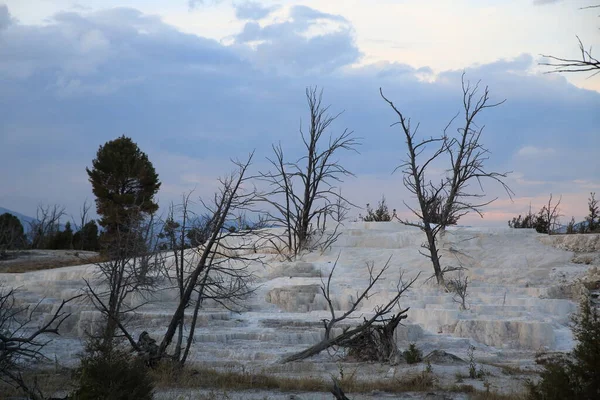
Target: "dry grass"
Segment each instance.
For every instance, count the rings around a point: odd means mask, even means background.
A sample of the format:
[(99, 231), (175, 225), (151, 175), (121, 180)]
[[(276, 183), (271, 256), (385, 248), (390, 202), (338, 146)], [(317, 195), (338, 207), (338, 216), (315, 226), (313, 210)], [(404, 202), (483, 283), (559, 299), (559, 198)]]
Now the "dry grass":
[(97, 263), (106, 260), (99, 255), (97, 256), (82, 258), (58, 259), (54, 258), (42, 259), (31, 259), (13, 260), (9, 263), (4, 262), (0, 262), (0, 273), (21, 273), (37, 271), (72, 266)]
[[(25, 381), (30, 385), (36, 383), (38, 387), (44, 394), (49, 395), (60, 392), (67, 392), (74, 389), (74, 383), (72, 379), (72, 375), (69, 370), (51, 369), (52, 370), (36, 371), (35, 373), (31, 372), (25, 372), (23, 375)], [(0, 379), (0, 400), (11, 398), (23, 398), (24, 394), (21, 390), (9, 385)]]
[(483, 391), (477, 390), (474, 386), (467, 384), (460, 385), (454, 385), (446, 389), (449, 392), (455, 393), (470, 394), (469, 398), (472, 400), (526, 400), (527, 397), (523, 394), (502, 394), (495, 392), (487, 391)]
[[(151, 371), (151, 375), (158, 390), (172, 389), (207, 389), (212, 391), (205, 395), (198, 394), (198, 399), (228, 399), (227, 393), (249, 390), (265, 390), (281, 392), (329, 392), (332, 384), (331, 380), (317, 377), (284, 377), (259, 373), (254, 373), (227, 371), (218, 371), (211, 369), (188, 369), (178, 370), (167, 365), (163, 365)], [(526, 400), (526, 396), (522, 394), (502, 394), (477, 390), (471, 385), (454, 385), (448, 388), (436, 387), (436, 379), (434, 374), (425, 372), (409, 374), (401, 378), (364, 381), (356, 379), (357, 370), (345, 375), (339, 381), (340, 385), (347, 394), (360, 393), (383, 392), (391, 393), (439, 391), (468, 394), (471, 400)], [(35, 378), (43, 393), (50, 394), (74, 390), (76, 384), (73, 380), (72, 375), (69, 371), (42, 371), (27, 376), (28, 381), (32, 383)], [(0, 400), (7, 398), (22, 396), (22, 392), (5, 385), (0, 380)]]
[(526, 400), (527, 396), (524, 394), (502, 394), (493, 392), (478, 391), (471, 396), (471, 400)]
[[(212, 389), (223, 391), (261, 390), (319, 392), (328, 392), (332, 385), (331, 380), (318, 377), (284, 377), (259, 373), (254, 373), (219, 371), (208, 369), (177, 370), (164, 365), (151, 372), (157, 389), (183, 388), (187, 389), (194, 388)], [(356, 374), (345, 375), (339, 382), (344, 391), (348, 393), (366, 393), (374, 391), (396, 393), (410, 391), (417, 392), (431, 390), (436, 382), (433, 374), (424, 372), (395, 379), (375, 380), (365, 381), (356, 379)]]

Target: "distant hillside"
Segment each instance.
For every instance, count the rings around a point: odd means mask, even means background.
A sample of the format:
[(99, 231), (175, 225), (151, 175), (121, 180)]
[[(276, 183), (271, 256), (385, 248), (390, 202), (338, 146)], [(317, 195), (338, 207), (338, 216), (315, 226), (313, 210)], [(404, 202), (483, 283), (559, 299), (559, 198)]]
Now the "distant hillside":
[(20, 220), (26, 232), (29, 228), (29, 222), (30, 222), (36, 219), (35, 218), (27, 216), (17, 212), (1, 207), (0, 208), (0, 215), (7, 213), (11, 214), (15, 216)]

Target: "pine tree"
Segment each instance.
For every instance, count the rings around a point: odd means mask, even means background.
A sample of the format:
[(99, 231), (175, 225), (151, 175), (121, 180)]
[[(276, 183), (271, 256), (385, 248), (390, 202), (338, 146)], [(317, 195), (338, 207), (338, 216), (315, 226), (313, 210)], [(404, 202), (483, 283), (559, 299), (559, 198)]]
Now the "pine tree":
[(589, 216), (585, 218), (588, 223), (588, 232), (594, 232), (600, 228), (598, 200), (595, 199), (595, 192), (591, 192), (588, 201)]
[(22, 223), (17, 217), (9, 213), (0, 214), (0, 254), (6, 250), (19, 249), (24, 247), (27, 243)]
[(157, 173), (148, 158), (130, 138), (123, 136), (100, 146), (91, 169), (86, 168), (96, 199), (97, 212), (101, 217), (99, 222), (109, 238), (119, 234), (127, 233), (146, 216), (153, 213), (158, 209), (158, 205), (154, 202), (154, 196), (160, 188), (160, 184)]

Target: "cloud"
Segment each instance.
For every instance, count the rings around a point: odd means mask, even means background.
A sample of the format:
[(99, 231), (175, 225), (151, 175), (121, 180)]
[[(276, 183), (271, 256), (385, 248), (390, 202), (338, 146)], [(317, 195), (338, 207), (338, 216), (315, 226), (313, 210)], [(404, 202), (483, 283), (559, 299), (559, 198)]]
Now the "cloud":
[(11, 25), (12, 21), (12, 19), (7, 6), (2, 4), (0, 4), (0, 30), (2, 30)]
[[(400, 62), (356, 65), (361, 55), (355, 43), (353, 26), (341, 17), (311, 9), (291, 7), (284, 19), (260, 25), (249, 20), (230, 46), (203, 37), (183, 33), (156, 17), (131, 9), (60, 13), (41, 25), (26, 25), (14, 20), (0, 32), (0, 122), (0, 206), (29, 214), (40, 201), (66, 204), (73, 213), (86, 197), (93, 198), (84, 173), (100, 144), (124, 134), (132, 137), (155, 165), (163, 183), (159, 198), (162, 205), (177, 199), (182, 191), (197, 188), (197, 195), (210, 195), (213, 179), (230, 171), (230, 157), (242, 157), (256, 148), (254, 172), (267, 168), (264, 156), (269, 155), (271, 143), (280, 142), (289, 156), (300, 157), (302, 145), (298, 132), (300, 122), (307, 123), (305, 87), (315, 85), (324, 88), (324, 104), (331, 104), (332, 115), (345, 110), (330, 128), (333, 135), (348, 128), (364, 139), (359, 154), (340, 154), (340, 162), (359, 177), (343, 183), (355, 204), (375, 203), (383, 193), (400, 213), (405, 212), (401, 201), (412, 201), (403, 189), (400, 174), (390, 175), (405, 156), (403, 136), (395, 125), (397, 115), (379, 98), (379, 87), (415, 124), (420, 123), (420, 136), (438, 135), (461, 107), (460, 70), (435, 73), (428, 67), (416, 68)], [(600, 94), (574, 87), (560, 77), (530, 73), (531, 55), (466, 68), (467, 78), (489, 86), (492, 100), (508, 99), (501, 107), (485, 110), (477, 124), (485, 127), (482, 139), (491, 152), (486, 166), (495, 171), (516, 171), (509, 181), (518, 198), (582, 191), (583, 195), (597, 185), (600, 168), (597, 160)], [(500, 187), (484, 182), (488, 195), (506, 198)], [(498, 216), (503, 210), (493, 209)]]
[(325, 13), (309, 7), (301, 5), (293, 6), (290, 12), (290, 17), (295, 20), (306, 21), (312, 21), (320, 19), (325, 20), (337, 21), (342, 22), (348, 22), (343, 16), (333, 14)]
[(278, 6), (273, 6), (269, 7), (263, 6), (260, 3), (251, 1), (247, 1), (240, 4), (235, 5), (235, 14), (238, 19), (251, 20), (259, 20), (264, 18), (280, 7)]
[(562, 0), (535, 0), (532, 2), (536, 5), (542, 5), (555, 3), (562, 2)]
[(556, 153), (555, 149), (549, 148), (543, 148), (532, 146), (524, 146), (518, 150), (517, 155), (523, 157), (533, 157), (553, 155)]
[(222, 0), (188, 0), (188, 6), (189, 10), (192, 10), (200, 6), (205, 6), (218, 4), (222, 2)]
[(246, 23), (242, 31), (234, 36), (235, 46), (252, 62), (258, 67), (271, 73), (290, 74), (309, 74), (328, 73), (344, 66), (350, 65), (359, 60), (361, 54), (355, 43), (352, 27), (342, 16), (329, 14), (303, 6), (293, 6), (289, 11), (289, 20), (282, 22), (276, 22), (263, 26), (254, 21)]

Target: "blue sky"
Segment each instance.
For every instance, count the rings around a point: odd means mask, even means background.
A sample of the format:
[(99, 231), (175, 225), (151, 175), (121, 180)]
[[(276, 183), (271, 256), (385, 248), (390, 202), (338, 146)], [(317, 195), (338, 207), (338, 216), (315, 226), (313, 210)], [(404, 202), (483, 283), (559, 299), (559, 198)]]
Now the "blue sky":
[[(100, 144), (126, 133), (148, 154), (163, 182), (159, 197), (163, 206), (194, 187), (199, 195), (208, 195), (215, 189), (215, 178), (230, 171), (229, 157), (242, 157), (256, 148), (255, 171), (264, 170), (271, 143), (280, 142), (292, 154), (300, 149), (299, 124), (306, 116), (304, 87), (315, 85), (324, 88), (324, 100), (336, 111), (345, 111), (334, 125), (332, 134), (348, 128), (363, 139), (359, 154), (342, 155), (342, 161), (358, 176), (344, 181), (344, 191), (355, 204), (375, 203), (384, 193), (390, 205), (403, 212), (402, 200), (410, 201), (398, 175), (390, 174), (405, 153), (400, 132), (389, 127), (395, 117), (379, 96), (379, 87), (420, 125), (423, 135), (437, 135), (460, 108), (460, 77), (464, 69), (469, 79), (489, 86), (494, 101), (506, 99), (506, 103), (484, 115), (480, 123), (487, 125), (483, 140), (491, 151), (489, 169), (513, 172), (508, 180), (516, 195), (511, 202), (497, 186), (486, 185), (487, 193), (501, 198), (489, 208), (483, 224), (504, 224), (509, 216), (526, 210), (530, 202), (537, 210), (550, 193), (563, 196), (564, 220), (585, 215), (588, 192), (600, 190), (600, 77), (548, 75), (538, 64), (541, 54), (577, 57), (576, 34), (589, 46), (598, 45), (598, 12), (579, 10), (592, 1), (508, 0), (420, 2), (407, 0), (349, 1), (165, 1), (60, 0), (50, 1), (0, 1), (0, 205), (31, 216), (39, 202), (64, 204), (73, 215), (86, 198), (94, 199), (85, 172)], [(466, 222), (482, 223), (473, 216)]]

